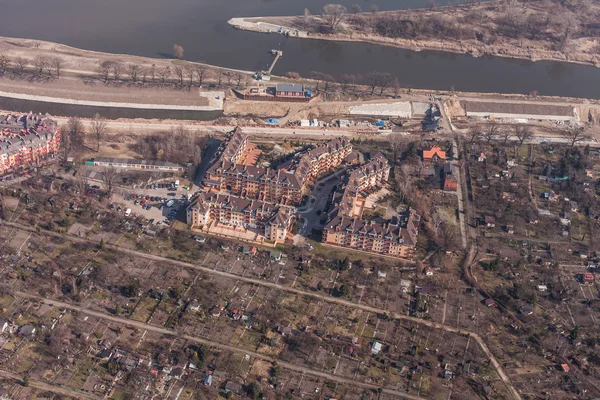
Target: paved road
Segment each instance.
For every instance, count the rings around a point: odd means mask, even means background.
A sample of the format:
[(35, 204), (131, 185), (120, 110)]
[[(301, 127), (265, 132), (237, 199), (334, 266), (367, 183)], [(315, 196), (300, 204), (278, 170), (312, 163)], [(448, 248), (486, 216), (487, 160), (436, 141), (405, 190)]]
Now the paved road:
[[(207, 125), (199, 122), (183, 121), (161, 122), (129, 122), (106, 120), (107, 126), (110, 129), (147, 132), (152, 131), (168, 131), (175, 128), (182, 127), (188, 130), (200, 130), (204, 132), (221, 134), (232, 130), (237, 126), (229, 125)], [(256, 134), (294, 136), (305, 136), (320, 137), (325, 140), (333, 137), (357, 135), (357, 131), (327, 128), (316, 129), (275, 127), (242, 126), (244, 132), (250, 134)], [(60, 124), (66, 124), (69, 118), (59, 117), (52, 117)], [(82, 125), (89, 127), (92, 123), (91, 119), (81, 119)]]
[[(513, 395), (515, 399), (520, 400), (521, 398), (515, 388), (511, 385), (510, 380), (495, 357), (491, 352), (482, 338), (476, 333), (468, 330), (421, 319), (389, 311), (389, 310), (357, 303), (339, 298), (336, 298), (321, 294), (307, 291), (253, 278), (245, 277), (196, 265), (159, 256), (128, 249), (118, 246), (106, 244), (106, 247), (134, 256), (160, 262), (164, 262), (189, 268), (235, 280), (271, 288), (318, 299), (322, 301), (362, 310), (373, 313), (380, 314), (386, 313), (391, 317), (397, 319), (425, 325), (425, 326), (458, 334), (468, 335), (476, 340), (486, 355), (490, 360), (496, 371), (500, 377), (505, 383)], [(42, 230), (45, 234), (60, 237), (75, 242), (80, 242), (95, 243), (86, 239), (64, 234)], [(30, 232), (35, 232), (37, 229), (11, 222), (4, 222), (5, 225)]]
[[(378, 389), (382, 386), (362, 382), (341, 376), (314, 370), (283, 361), (263, 354), (208, 340), (188, 335), (129, 319), (120, 317), (59, 301), (46, 298), (40, 296), (19, 291), (13, 293), (24, 298), (35, 299), (51, 306), (69, 309), (84, 314), (138, 328), (142, 330), (147, 330), (161, 334), (175, 337), (217, 348), (250, 356), (270, 362), (276, 361), (283, 368), (344, 384), (346, 384), (371, 389)], [(424, 400), (424, 398), (410, 395), (396, 390), (386, 388), (382, 388), (384, 393), (413, 400)]]
[[(99, 396), (95, 396), (91, 394), (80, 391), (73, 390), (65, 387), (61, 387), (53, 385), (34, 379), (29, 379), (29, 386), (39, 390), (52, 392), (61, 395), (66, 396), (77, 399), (83, 399), (98, 400), (104, 398)], [(0, 369), (0, 377), (11, 379), (21, 382), (23, 378), (22, 376), (6, 371)]]

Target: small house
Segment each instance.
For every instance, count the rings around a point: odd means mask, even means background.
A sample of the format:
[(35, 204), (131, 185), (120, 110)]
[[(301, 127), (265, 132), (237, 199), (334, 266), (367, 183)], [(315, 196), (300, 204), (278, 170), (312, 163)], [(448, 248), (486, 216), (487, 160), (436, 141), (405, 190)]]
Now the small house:
[(593, 273), (582, 273), (584, 274), (580, 274), (580, 279), (582, 283), (594, 283), (595, 279), (595, 277)]
[(250, 246), (244, 246), (243, 249), (243, 254), (248, 255), (255, 255), (257, 251), (256, 247)]
[(225, 385), (224, 389), (226, 393), (232, 393), (237, 395), (241, 395), (243, 394), (243, 390), (242, 385), (236, 382), (230, 381), (228, 381)]
[(561, 364), (560, 366), (562, 371), (565, 373), (568, 373), (570, 370), (569, 366), (567, 365), (569, 364)]
[(187, 311), (192, 312), (199, 312), (201, 308), (201, 303), (194, 299), (189, 303), (187, 307)]
[(542, 292), (546, 292), (548, 289), (546, 285), (538, 285), (537, 287), (538, 291)]
[(453, 192), (457, 191), (458, 187), (458, 184), (456, 180), (453, 176), (446, 176), (444, 180), (444, 186), (443, 190), (445, 191), (449, 191)]
[(278, 250), (271, 250), (270, 253), (270, 259), (276, 261), (280, 261), (282, 257), (282, 252)]
[(485, 216), (484, 220), (486, 227), (492, 228), (495, 227), (496, 219), (492, 216)]
[(486, 161), (486, 155), (482, 152), (478, 155), (477, 160), (478, 162), (482, 162)]
[(374, 355), (377, 355), (382, 349), (382, 344), (378, 342), (374, 342), (371, 349), (371, 353)]
[(438, 164), (446, 161), (446, 152), (442, 150), (439, 146), (434, 146), (429, 149), (423, 150), (423, 162), (429, 164)]
[(514, 226), (512, 225), (506, 225), (505, 227), (505, 231), (509, 234), (514, 234)]
[(20, 327), (19, 332), (20, 335), (25, 337), (32, 336), (35, 334), (36, 330), (36, 328), (32, 325), (24, 325)]
[(495, 301), (491, 298), (489, 298), (484, 300), (484, 306), (485, 304), (488, 308), (493, 307), (497, 307), (497, 305)]
[(204, 379), (203, 382), (205, 386), (211, 386), (213, 381), (213, 375), (211, 374), (207, 374)]

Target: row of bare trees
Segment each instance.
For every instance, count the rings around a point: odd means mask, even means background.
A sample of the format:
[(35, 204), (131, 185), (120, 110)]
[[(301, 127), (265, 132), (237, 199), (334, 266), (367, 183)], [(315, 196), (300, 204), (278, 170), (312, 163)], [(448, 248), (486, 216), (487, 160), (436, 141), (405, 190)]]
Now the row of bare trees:
[(68, 121), (66, 125), (61, 128), (62, 134), (61, 138), (62, 142), (61, 144), (64, 158), (68, 158), (73, 152), (78, 152), (83, 151), (86, 146), (86, 140), (89, 134), (94, 143), (95, 151), (99, 151), (100, 144), (105, 136), (107, 129), (107, 122), (98, 114), (96, 113), (89, 126), (89, 130), (86, 129), (80, 119), (76, 117), (71, 117)]
[(96, 71), (98, 79), (102, 80), (105, 84), (130, 82), (135, 84), (144, 85), (153, 85), (187, 87), (189, 88), (206, 84), (210, 80), (220, 87), (226, 82), (229, 87), (233, 86), (240, 87), (245, 83), (246, 75), (218, 68), (210, 68), (204, 65), (198, 64), (181, 64), (158, 66), (154, 64), (149, 67), (135, 63), (123, 63), (112, 60), (107, 60), (100, 63)]
[(39, 78), (60, 78), (63, 67), (63, 61), (60, 57), (37, 56), (33, 60), (23, 57), (10, 58), (5, 55), (0, 55), (0, 74), (3, 75), (8, 72), (12, 72), (18, 76), (32, 75)]
[[(400, 85), (398, 79), (389, 73), (374, 71), (364, 74), (344, 74), (337, 78), (331, 75), (313, 71), (309, 77), (315, 81), (316, 85), (315, 89), (326, 95), (337, 92), (343, 95), (351, 94), (356, 95), (360, 94), (384, 96), (386, 93), (397, 97), (400, 92)], [(299, 79), (300, 75), (296, 72), (288, 72), (285, 76), (291, 79)]]
[[(529, 126), (523, 125), (503, 125), (495, 123), (484, 125), (474, 125), (468, 130), (467, 134), (470, 144), (482, 141), (489, 144), (494, 141), (506, 145), (509, 140), (515, 137), (521, 146), (527, 140), (533, 137), (533, 131)], [(560, 136), (572, 147), (579, 143), (590, 139), (590, 129), (584, 126), (568, 126), (559, 132)]]

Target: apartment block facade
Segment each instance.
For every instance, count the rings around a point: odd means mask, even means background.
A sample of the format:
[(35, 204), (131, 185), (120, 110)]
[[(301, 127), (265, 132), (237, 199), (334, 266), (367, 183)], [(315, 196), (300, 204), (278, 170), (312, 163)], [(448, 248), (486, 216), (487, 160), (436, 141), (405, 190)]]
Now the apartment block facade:
[(276, 243), (284, 242), (294, 216), (296, 208), (279, 205), (257, 200), (246, 199), (230, 195), (207, 192), (199, 195), (191, 202), (186, 211), (188, 225), (194, 228), (203, 228), (213, 223), (217, 223), (222, 226), (246, 230), (251, 229), (259, 232), (269, 241)]
[(207, 189), (222, 192), (226, 192), (233, 195), (267, 202), (283, 204), (296, 204), (300, 203), (309, 183), (318, 176), (342, 164), (344, 160), (352, 151), (352, 145), (345, 139), (335, 139), (327, 142), (301, 155), (286, 169), (273, 169), (240, 164), (241, 158), (248, 146), (248, 135), (244, 134), (240, 129), (236, 129), (216, 156), (215, 161), (207, 170), (203, 183)]
[(0, 116), (0, 174), (5, 174), (17, 169), (36, 164), (48, 158), (54, 157), (60, 148), (61, 134), (57, 122), (46, 115), (36, 114), (23, 115), (10, 114)]
[(367, 163), (353, 170), (347, 175), (346, 182), (341, 191), (334, 195), (331, 209), (328, 215), (328, 220), (323, 231), (322, 242), (329, 244), (379, 254), (408, 259), (412, 258), (416, 244), (418, 231), (417, 227), (420, 217), (410, 210), (399, 216), (385, 222), (376, 222), (363, 219), (364, 204), (369, 192), (373, 189), (381, 186), (389, 179), (390, 167), (385, 156), (380, 154), (375, 156)]

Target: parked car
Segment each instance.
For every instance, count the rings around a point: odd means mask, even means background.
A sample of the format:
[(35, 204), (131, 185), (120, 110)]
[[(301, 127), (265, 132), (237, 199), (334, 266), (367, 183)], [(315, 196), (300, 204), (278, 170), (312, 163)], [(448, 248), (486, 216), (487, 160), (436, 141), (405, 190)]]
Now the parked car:
[(170, 192), (166, 194), (169, 196), (176, 196), (176, 193)]

